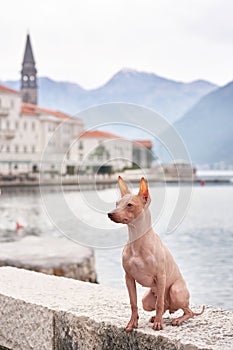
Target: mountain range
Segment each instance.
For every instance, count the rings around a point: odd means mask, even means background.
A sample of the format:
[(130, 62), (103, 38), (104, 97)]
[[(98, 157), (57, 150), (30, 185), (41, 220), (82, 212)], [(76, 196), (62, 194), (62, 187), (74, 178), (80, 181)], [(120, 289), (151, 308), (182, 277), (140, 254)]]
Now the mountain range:
[[(87, 108), (92, 106), (110, 102), (122, 102), (133, 103), (152, 108), (167, 118), (167, 120), (173, 123), (183, 138), (193, 161), (198, 164), (208, 163), (209, 164), (220, 162), (233, 163), (233, 81), (223, 87), (219, 87), (205, 80), (197, 80), (190, 83), (184, 83), (163, 78), (155, 74), (135, 71), (136, 70), (124, 69), (117, 73), (105, 84), (96, 89), (88, 90), (83, 89), (80, 85), (68, 82), (58, 82), (46, 77), (41, 77), (38, 82), (39, 88), (39, 104), (44, 107), (64, 111), (73, 115)], [(1, 83), (15, 89), (19, 89), (19, 81), (9, 81)], [(88, 119), (83, 121), (88, 126)], [(109, 122), (113, 117), (109, 115)]]
[[(123, 69), (115, 74), (107, 83), (95, 89), (89, 90), (85, 90), (78, 84), (67, 82), (58, 82), (46, 77), (42, 77), (38, 79), (39, 91), (39, 105), (49, 108), (63, 111), (74, 115), (82, 110), (92, 106), (110, 102), (124, 102), (142, 105), (153, 109), (164, 116), (171, 122), (177, 120), (203, 96), (217, 88), (216, 85), (204, 80), (197, 80), (190, 83), (185, 83), (167, 79), (152, 73), (140, 72), (129, 69)], [(19, 89), (19, 81), (7, 81), (2, 84), (15, 89)]]
[(211, 164), (221, 162), (233, 164), (233, 81), (228, 84), (212, 92), (205, 96), (187, 112), (184, 115), (181, 119), (175, 122), (175, 126), (183, 138), (194, 163), (206, 163)]

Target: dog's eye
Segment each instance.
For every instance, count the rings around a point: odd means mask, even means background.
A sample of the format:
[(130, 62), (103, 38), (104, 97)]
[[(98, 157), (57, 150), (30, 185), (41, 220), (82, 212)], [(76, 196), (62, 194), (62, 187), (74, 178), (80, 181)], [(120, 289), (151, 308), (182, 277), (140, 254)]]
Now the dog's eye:
[(134, 205), (132, 203), (128, 203), (127, 206), (128, 207), (132, 207)]

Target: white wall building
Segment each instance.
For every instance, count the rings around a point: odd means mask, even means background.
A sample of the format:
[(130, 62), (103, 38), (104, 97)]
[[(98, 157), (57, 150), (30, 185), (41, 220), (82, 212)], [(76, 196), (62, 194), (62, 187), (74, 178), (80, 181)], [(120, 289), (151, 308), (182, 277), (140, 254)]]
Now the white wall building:
[[(0, 150), (1, 154), (0, 161), (0, 174), (25, 174), (38, 172), (40, 165), (40, 161), (45, 148), (53, 155), (52, 159), (54, 163), (48, 164), (48, 170), (57, 168), (55, 162), (57, 154), (65, 154), (69, 148), (70, 142), (79, 134), (83, 131), (83, 123), (80, 119), (73, 118), (63, 113), (39, 107), (39, 106), (27, 103), (21, 103), (21, 99), (20, 94), (16, 91), (0, 85)], [(62, 126), (55, 132), (59, 125)]]
[(93, 131), (86, 131), (82, 134), (78, 136), (77, 140), (72, 145), (70, 154), (71, 158), (78, 166), (80, 172), (90, 173), (94, 173), (98, 172), (103, 173), (114, 171), (121, 170), (126, 167), (131, 167), (133, 159), (133, 146), (132, 142), (117, 135), (103, 131), (95, 130)]
[(0, 85), (0, 179), (11, 176), (24, 177), (33, 174), (37, 174), (40, 170), (45, 174), (49, 173), (51, 175), (56, 173), (74, 175), (78, 172), (93, 173), (102, 173), (121, 170), (127, 167), (131, 167), (134, 163), (143, 164), (146, 153), (141, 150), (142, 144), (133, 142), (111, 133), (97, 130), (84, 132), (83, 122), (66, 114), (37, 106), (38, 87), (37, 82), (37, 70), (31, 44), (30, 36), (28, 33), (27, 37), (21, 72), (21, 88), (19, 92)]
[(153, 160), (155, 159), (153, 152), (153, 144), (151, 140), (134, 140), (133, 143), (133, 161), (135, 165), (141, 168), (151, 168)]
[[(0, 176), (12, 175), (24, 177), (33, 174), (37, 174), (41, 168), (41, 163), (43, 172), (74, 175), (78, 173), (109, 173), (115, 171), (120, 171), (126, 167), (130, 167), (134, 164), (144, 167), (149, 167), (150, 162), (147, 158), (151, 153), (152, 145), (151, 141), (131, 141), (109, 132), (96, 130), (92, 131), (84, 131), (84, 126), (81, 120), (60, 112), (43, 108), (33, 104), (26, 103), (22, 103), (20, 94), (16, 91), (0, 85)], [(61, 167), (61, 159), (65, 160)], [(42, 156), (46, 151), (46, 157)]]
[[(136, 142), (128, 140), (117, 135), (104, 131), (97, 130), (84, 132), (84, 126), (81, 120), (60, 112), (43, 108), (33, 104), (26, 103), (22, 103), (20, 94), (16, 91), (0, 85), (0, 176), (7, 176), (11, 175), (20, 177), (24, 177), (33, 174), (37, 174), (42, 167), (43, 172), (74, 175), (78, 173), (109, 173), (113, 171), (120, 171), (126, 167), (130, 167), (135, 163), (144, 166), (144, 159), (146, 162), (145, 142), (141, 141)], [(140, 153), (140, 158), (134, 157)], [(61, 165), (61, 159), (65, 161)], [(43, 156), (46, 151), (46, 157)], [(150, 142), (150, 149), (152, 145)]]

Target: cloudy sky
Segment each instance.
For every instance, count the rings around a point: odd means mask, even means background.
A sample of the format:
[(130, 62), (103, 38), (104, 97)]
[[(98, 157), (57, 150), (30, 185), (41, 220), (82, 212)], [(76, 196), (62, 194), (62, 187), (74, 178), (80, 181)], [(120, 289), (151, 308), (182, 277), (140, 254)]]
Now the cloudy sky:
[(0, 80), (15, 79), (19, 76), (27, 31), (30, 31), (33, 49), (40, 76), (48, 76), (56, 80), (72, 81), (78, 83), (85, 88), (94, 88), (104, 83), (115, 73), (119, 70), (126, 67), (142, 71), (153, 72), (161, 76), (182, 81), (191, 81), (197, 79), (206, 79), (222, 86), (233, 79), (233, 23), (232, 19), (233, 7), (233, 0), (78, 0), (8, 0), (1, 3), (0, 24), (0, 40), (1, 46), (0, 65)]

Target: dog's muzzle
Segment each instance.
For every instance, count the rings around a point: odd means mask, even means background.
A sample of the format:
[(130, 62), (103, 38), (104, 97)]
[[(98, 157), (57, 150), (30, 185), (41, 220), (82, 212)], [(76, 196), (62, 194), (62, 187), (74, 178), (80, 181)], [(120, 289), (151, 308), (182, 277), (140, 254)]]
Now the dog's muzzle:
[(110, 212), (110, 213), (107, 214), (110, 219), (112, 220), (114, 216), (114, 214)]

